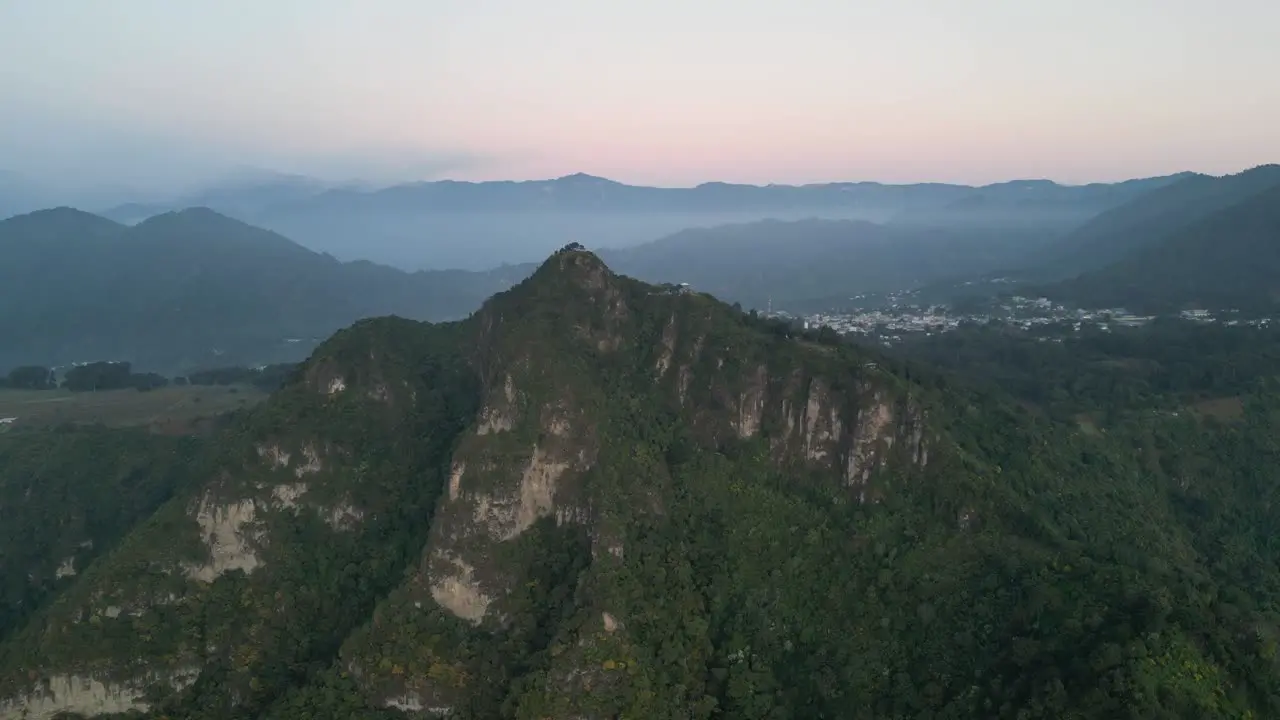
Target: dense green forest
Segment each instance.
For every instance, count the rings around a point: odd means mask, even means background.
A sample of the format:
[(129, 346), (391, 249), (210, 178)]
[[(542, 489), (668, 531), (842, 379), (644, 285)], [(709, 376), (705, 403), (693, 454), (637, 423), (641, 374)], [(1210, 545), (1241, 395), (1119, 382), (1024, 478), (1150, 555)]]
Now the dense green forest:
[(84, 427), (0, 434), (0, 641), (57, 592), (70, 586), (76, 576), (176, 493), (184, 490), (193, 476), (200, 442), (194, 439), (153, 436), (142, 431)]
[(1019, 399), (1034, 411), (1047, 413), (1059, 420), (1070, 420), (1082, 415), (1097, 419), (1142, 409), (1226, 408), (1240, 403), (1223, 401), (1242, 399), (1280, 371), (1280, 326), (1210, 323), (1161, 317), (1145, 327), (1104, 329), (1086, 324), (1077, 332), (1071, 322), (1028, 330), (997, 322), (982, 326), (967, 323), (958, 331), (936, 336), (908, 336), (896, 352), (934, 371), (941, 369), (957, 374), (994, 392), (1003, 392)]
[(363, 322), (328, 341), (276, 394), (216, 439), (199, 475), (0, 644), (0, 697), (18, 703), (42, 678), (88, 675), (118, 688), (145, 677), (136, 707), (157, 718), (386, 718), (447, 713), (453, 718), (1259, 718), (1280, 716), (1280, 593), (1274, 513), (1280, 452), (1280, 334), (1268, 329), (1171, 322), (1111, 333), (1021, 333), (997, 326), (968, 328), (906, 344), (893, 355), (742, 314), (704, 295), (646, 285), (613, 275), (591, 254), (568, 249), (464, 323), (434, 326), (388, 319)]

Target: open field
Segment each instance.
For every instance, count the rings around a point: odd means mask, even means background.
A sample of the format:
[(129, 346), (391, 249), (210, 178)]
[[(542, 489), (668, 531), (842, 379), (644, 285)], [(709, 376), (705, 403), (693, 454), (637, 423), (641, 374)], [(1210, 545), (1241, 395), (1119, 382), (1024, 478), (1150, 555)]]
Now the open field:
[(16, 418), (11, 427), (27, 427), (57, 425), (66, 423), (117, 426), (148, 426), (159, 432), (186, 432), (223, 413), (255, 405), (268, 395), (250, 386), (172, 386), (147, 392), (132, 389), (75, 393), (64, 390), (42, 391), (14, 390), (0, 390), (0, 418)]

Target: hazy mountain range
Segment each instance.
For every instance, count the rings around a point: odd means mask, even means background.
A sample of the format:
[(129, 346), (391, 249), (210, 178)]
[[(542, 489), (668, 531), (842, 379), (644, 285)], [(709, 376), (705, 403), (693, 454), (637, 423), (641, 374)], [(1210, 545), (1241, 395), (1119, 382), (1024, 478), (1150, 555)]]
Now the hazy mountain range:
[(1103, 211), (1176, 180), (1176, 176), (1070, 187), (1047, 181), (1017, 181), (978, 187), (935, 183), (896, 185), (868, 182), (757, 186), (712, 182), (689, 188), (637, 187), (582, 173), (545, 181), (423, 182), (377, 189), (335, 188), (295, 176), (259, 177), (161, 202), (132, 203), (103, 210), (103, 216), (129, 224), (164, 211), (200, 205), (285, 235), (310, 248), (344, 259), (366, 259), (408, 269), (439, 268), (487, 269), (499, 262), (531, 262), (571, 240), (597, 248), (635, 245), (687, 229), (762, 220), (849, 219), (917, 225), (1062, 232)]
[[(1276, 206), (1274, 194), (1258, 194), (1280, 185), (1280, 167), (1263, 166), (1239, 175), (1216, 178), (1188, 175), (1109, 186), (1064, 187), (1043, 183), (1009, 183), (984, 189), (976, 196), (954, 186), (871, 186), (757, 187), (714, 185), (687, 190), (636, 188), (582, 176), (543, 183), (437, 183), (379, 192), (328, 190), (317, 196), (305, 181), (287, 178), (256, 194), (221, 191), (224, 205), (258, 198), (270, 206), (314, 207), (321, 197), (355, 206), (386, 204), (390, 212), (423, 201), (437, 219), (459, 216), (500, 226), (513, 218), (556, 218), (569, 224), (613, 223), (625, 208), (647, 223), (665, 208), (684, 207), (682, 217), (746, 207), (796, 208), (844, 199), (848, 208), (878, 197), (879, 206), (938, 203), (931, 215), (922, 210), (881, 223), (846, 219), (768, 220), (681, 230), (652, 242), (598, 251), (617, 271), (651, 282), (681, 282), (746, 307), (817, 311), (839, 305), (853, 294), (899, 290), (1013, 270), (1034, 283), (1030, 289), (1084, 305), (1174, 306), (1199, 303), (1266, 304), (1274, 234), (1264, 218)], [(123, 358), (149, 369), (173, 370), (220, 364), (301, 360), (317, 340), (362, 317), (392, 314), (419, 320), (457, 319), (470, 314), (484, 298), (528, 276), (533, 264), (511, 264), (484, 271), (407, 271), (365, 260), (345, 261), (204, 207), (163, 213), (131, 226), (65, 207), (0, 221), (0, 331), (7, 340), (0, 351), (0, 367)], [(1092, 215), (1072, 231), (1045, 220), (1048, 207), (1081, 214), (1132, 195), (1131, 200)], [(1092, 268), (1102, 273), (1055, 287), (1046, 281)], [(488, 216), (478, 211), (486, 197), (505, 210)], [(366, 227), (345, 237), (364, 237), (377, 231)], [(585, 230), (556, 241), (581, 238)], [(348, 219), (373, 217), (356, 211)]]
[(1034, 263), (1049, 276), (1068, 277), (1084, 271), (1101, 268), (1134, 252), (1154, 245), (1189, 225), (1280, 185), (1280, 164), (1259, 166), (1237, 174), (1218, 177), (1196, 174), (1183, 174), (1176, 182), (1165, 184), (1100, 214), (1049, 247)]
[(856, 220), (765, 221), (685, 230), (653, 242), (628, 248), (600, 250), (600, 255), (621, 272), (652, 282), (687, 282), (724, 300), (762, 309), (771, 303), (776, 309), (824, 309), (857, 293), (890, 291), (916, 287), (947, 278), (969, 276), (1021, 263), (1058, 236), (1055, 232), (1032, 224), (1020, 227), (984, 228), (960, 224), (947, 228), (916, 224), (879, 224)]
[(1223, 188), (1212, 188), (1210, 202), (1201, 196), (1189, 201), (1202, 211), (1193, 219), (1190, 213), (1178, 212), (1176, 227), (1167, 215), (1160, 218), (1158, 239), (1134, 243), (1134, 250), (1115, 262), (1044, 290), (1050, 297), (1097, 306), (1123, 307), (1142, 312), (1167, 312), (1191, 308), (1238, 309), (1252, 313), (1271, 313), (1280, 307), (1280, 167), (1273, 166), (1266, 171), (1277, 180), (1272, 186), (1219, 210), (1204, 212), (1205, 208), (1218, 205), (1224, 198)]
[[(1278, 206), (1275, 194), (1280, 190), (1280, 165), (1262, 165), (1237, 174), (1217, 177), (1189, 173), (1096, 216), (1078, 227), (1040, 246), (1030, 246), (1019, 262), (1007, 264), (984, 275), (950, 279), (930, 285), (920, 294), (938, 303), (974, 295), (991, 296), (1010, 293), (1038, 294), (1085, 307), (1131, 306), (1134, 310), (1165, 312), (1179, 308), (1249, 308), (1265, 312), (1273, 309), (1275, 292), (1264, 278), (1280, 269), (1271, 252), (1280, 245), (1280, 234), (1269, 221)], [(967, 282), (1001, 277), (1001, 284)], [(1007, 280), (1019, 281), (1011, 292)]]
[(388, 314), (435, 320), (465, 317), (489, 295), (524, 277), (528, 270), (406, 272), (364, 261), (343, 262), (307, 249), (283, 237), (202, 208), (162, 214), (130, 227), (79, 210), (64, 208), (17, 216), (0, 223), (0, 258), (0, 367), (35, 362), (52, 365), (91, 360), (130, 360), (144, 367), (168, 369), (301, 358), (322, 338), (360, 318)]

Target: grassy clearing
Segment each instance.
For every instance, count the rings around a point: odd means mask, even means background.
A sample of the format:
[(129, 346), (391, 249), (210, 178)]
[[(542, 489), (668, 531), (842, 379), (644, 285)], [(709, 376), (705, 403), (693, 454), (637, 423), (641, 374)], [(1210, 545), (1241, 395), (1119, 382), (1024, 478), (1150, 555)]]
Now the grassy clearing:
[(109, 426), (148, 426), (159, 432), (185, 432), (197, 428), (218, 415), (254, 405), (266, 397), (266, 393), (249, 386), (189, 386), (164, 388), (141, 393), (134, 389), (76, 393), (63, 390), (48, 391), (0, 390), (0, 418), (18, 418), (11, 427), (30, 427), (66, 424), (101, 424)]
[(1074, 419), (1082, 432), (1087, 435), (1094, 436), (1100, 435), (1099, 424), (1098, 418), (1092, 414), (1086, 413), (1081, 413), (1074, 416)]
[(1240, 419), (1243, 415), (1244, 407), (1242, 399), (1237, 396), (1233, 397), (1212, 398), (1195, 403), (1192, 407), (1193, 411), (1203, 416), (1212, 417), (1224, 422), (1228, 422)]

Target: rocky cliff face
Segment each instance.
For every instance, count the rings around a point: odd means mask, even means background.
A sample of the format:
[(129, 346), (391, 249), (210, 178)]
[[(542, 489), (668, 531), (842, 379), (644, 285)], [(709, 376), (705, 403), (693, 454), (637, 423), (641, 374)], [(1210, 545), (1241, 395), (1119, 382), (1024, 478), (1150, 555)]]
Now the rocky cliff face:
[[(293, 383), (225, 437), (225, 449), (197, 491), (175, 500), (92, 571), (7, 649), (5, 671), (25, 680), (0, 684), (0, 718), (190, 706), (192, 702), (225, 710), (267, 707), (290, 682), (279, 668), (316, 661), (345, 637), (335, 670), (352, 679), (371, 704), (423, 715), (470, 712), (482, 716), (493, 693), (526, 716), (598, 717), (607, 705), (587, 707), (585, 698), (642, 695), (666, 672), (652, 647), (652, 535), (693, 511), (695, 499), (717, 482), (737, 493), (755, 476), (841, 502), (872, 505), (924, 473), (941, 442), (929, 426), (929, 412), (907, 383), (870, 365), (854, 351), (782, 338), (708, 297), (651, 286), (614, 275), (590, 252), (559, 252), (526, 282), (494, 298), (465, 323), (441, 328), (390, 320), (363, 323), (325, 344)], [(316, 623), (327, 624), (320, 640), (298, 641)]]
[(32, 683), (28, 691), (0, 702), (0, 717), (28, 720), (44, 720), (70, 713), (86, 716), (92, 716), (150, 710), (150, 706), (146, 699), (149, 691), (158, 688), (162, 691), (180, 691), (190, 685), (198, 674), (196, 669), (182, 671), (141, 674), (130, 681), (102, 680), (92, 675), (47, 675)]

